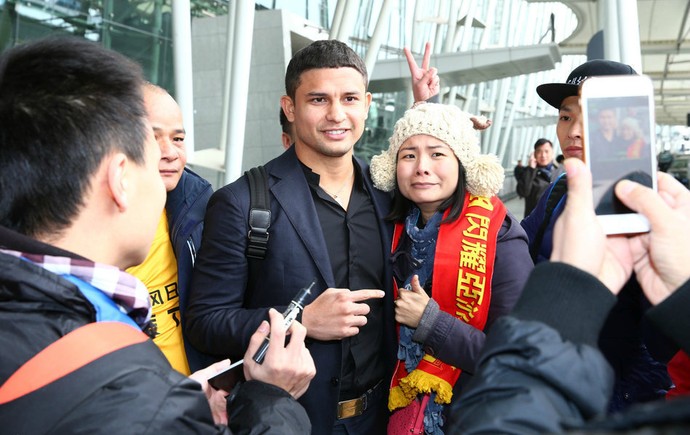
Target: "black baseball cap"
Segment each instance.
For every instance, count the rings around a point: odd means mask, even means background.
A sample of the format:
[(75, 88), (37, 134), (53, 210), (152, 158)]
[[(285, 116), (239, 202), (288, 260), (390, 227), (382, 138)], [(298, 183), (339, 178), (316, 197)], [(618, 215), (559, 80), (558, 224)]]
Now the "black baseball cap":
[(550, 105), (559, 110), (562, 102), (566, 97), (578, 95), (580, 84), (588, 78), (596, 76), (619, 75), (637, 75), (637, 73), (630, 65), (608, 60), (595, 59), (584, 63), (573, 70), (568, 77), (565, 83), (552, 83), (540, 85), (536, 89), (539, 96)]

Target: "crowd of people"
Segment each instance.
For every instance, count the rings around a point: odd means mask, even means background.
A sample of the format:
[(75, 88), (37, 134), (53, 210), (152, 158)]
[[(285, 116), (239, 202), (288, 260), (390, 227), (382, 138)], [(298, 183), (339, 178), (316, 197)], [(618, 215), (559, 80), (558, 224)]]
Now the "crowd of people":
[[(566, 82), (540, 85), (536, 92), (558, 111), (557, 137), (566, 162), (555, 164), (553, 142), (539, 138), (527, 166), (516, 168), (518, 192), (530, 202), (520, 223), (496, 195), (505, 176), (497, 157), (480, 153), (479, 135), (491, 122), (437, 101), (440, 86), (427, 43), (420, 67), (407, 49), (415, 103), (396, 123), (388, 147), (368, 163), (354, 156), (372, 100), (365, 63), (348, 45), (335, 40), (316, 41), (294, 54), (285, 74), (285, 95), (280, 99), (283, 153), (264, 165), (269, 196), (269, 234), (263, 259), (247, 255), (255, 196), (247, 174), (214, 192), (208, 183), (185, 166), (184, 121), (176, 101), (164, 90), (145, 81), (139, 67), (122, 56), (83, 39), (47, 38), (6, 50), (0, 58), (0, 338), (0, 428), (8, 433), (274, 433), (278, 434), (535, 433), (593, 430), (690, 430), (690, 400), (663, 401), (666, 391), (686, 385), (690, 346), (690, 254), (677, 247), (690, 242), (690, 192), (665, 173), (659, 175), (657, 192), (628, 180), (618, 183), (615, 193), (626, 206), (650, 219), (650, 233), (605, 237), (594, 215), (590, 174), (582, 162), (582, 125), (578, 89), (591, 76), (637, 74), (629, 66), (612, 61), (591, 60), (572, 71)], [(623, 119), (619, 136), (628, 158), (644, 152), (639, 124)], [(207, 380), (243, 357), (243, 380), (225, 390), (212, 387)], [(281, 316), (297, 290), (315, 280), (313, 290), (297, 320), (287, 325)], [(266, 358), (259, 364), (252, 356), (270, 335)]]

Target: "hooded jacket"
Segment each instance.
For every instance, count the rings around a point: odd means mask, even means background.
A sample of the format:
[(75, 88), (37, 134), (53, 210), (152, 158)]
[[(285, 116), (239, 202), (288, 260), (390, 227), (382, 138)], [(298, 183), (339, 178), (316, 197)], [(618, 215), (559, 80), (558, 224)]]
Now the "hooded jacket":
[[(0, 406), (0, 427), (9, 433), (42, 433), (46, 432), (57, 433), (229, 433), (228, 428), (215, 426), (205, 397), (198, 383), (174, 371), (152, 341), (148, 340), (111, 353), (32, 393)], [(76, 284), (28, 261), (0, 252), (0, 346), (6, 351), (0, 352), (0, 385), (28, 360), (47, 346), (78, 327), (97, 320), (97, 309), (81, 292)], [(288, 393), (278, 388), (259, 382), (249, 382), (242, 385), (229, 409), (231, 429), (244, 433), (308, 433), (310, 426), (306, 413)], [(65, 257), (80, 258), (74, 254), (0, 227), (0, 247), (17, 251)]]

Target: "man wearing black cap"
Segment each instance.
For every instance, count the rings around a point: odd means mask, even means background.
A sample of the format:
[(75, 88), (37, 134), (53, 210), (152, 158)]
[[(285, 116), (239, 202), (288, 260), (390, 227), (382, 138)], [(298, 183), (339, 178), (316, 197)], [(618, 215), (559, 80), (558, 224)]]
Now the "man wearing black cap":
[[(628, 65), (608, 60), (591, 60), (572, 70), (565, 83), (554, 83), (544, 84), (537, 87), (537, 92), (542, 99), (558, 110), (557, 135), (563, 155), (567, 158), (583, 159), (583, 121), (579, 94), (580, 84), (588, 78), (596, 76), (619, 75), (637, 75), (636, 71)], [(524, 219), (521, 223), (528, 235), (530, 242), (530, 249), (535, 263), (548, 260), (551, 255), (553, 226), (561, 212), (564, 204), (565, 179), (557, 187), (554, 182), (542, 197), (531, 214)], [(549, 197), (556, 202), (550, 217), (545, 216)], [(549, 221), (545, 227), (541, 228), (543, 221)], [(553, 191), (555, 195), (561, 194), (558, 199), (551, 195)]]
[[(599, 346), (616, 373), (616, 384), (610, 410), (619, 410), (634, 402), (650, 400), (671, 385), (665, 366), (652, 359), (641, 339), (640, 316), (650, 306), (642, 295), (634, 275), (619, 294), (617, 303), (611, 311), (599, 337)], [(537, 91), (540, 97), (559, 111), (557, 134), (565, 158), (583, 158), (583, 119), (580, 104), (579, 88), (582, 82), (593, 76), (620, 75), (636, 75), (634, 68), (621, 63), (605, 60), (592, 60), (581, 65), (572, 71), (565, 83), (551, 83), (538, 86)], [(567, 197), (567, 186), (565, 177), (561, 176), (543, 194), (533, 212), (520, 222), (529, 237), (531, 254), (535, 264), (549, 259), (552, 254), (554, 225), (564, 208)], [(665, 347), (652, 331), (646, 331), (654, 340), (646, 340), (647, 346), (655, 345), (660, 349)], [(605, 141), (595, 141), (591, 146), (611, 146)], [(628, 379), (636, 374), (634, 383)]]

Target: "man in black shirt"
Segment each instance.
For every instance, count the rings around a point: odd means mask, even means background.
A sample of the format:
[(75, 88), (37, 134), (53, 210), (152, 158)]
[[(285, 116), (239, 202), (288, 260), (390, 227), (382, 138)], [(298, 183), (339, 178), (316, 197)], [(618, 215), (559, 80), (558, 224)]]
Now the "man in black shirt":
[(389, 210), (390, 196), (373, 188), (366, 164), (353, 156), (354, 145), (362, 135), (371, 97), (367, 89), (367, 73), (361, 58), (342, 42), (332, 40), (314, 42), (293, 56), (286, 73), (286, 95), (281, 98), (282, 111), (293, 127), (294, 144), (281, 155), (265, 165), (268, 181), (271, 220), (267, 252), (264, 260), (248, 259), (246, 254), (250, 197), (246, 176), (216, 192), (209, 201), (202, 244), (195, 268), (185, 328), (192, 345), (206, 352), (223, 355), (229, 348), (245, 349), (251, 334), (265, 317), (269, 306), (283, 310), (297, 290), (315, 279), (317, 283), (300, 320), (308, 330), (309, 349), (317, 366), (317, 374), (306, 394), (300, 400), (310, 417), (313, 434), (339, 433), (362, 434), (385, 433), (387, 388), (395, 357), (395, 341), (390, 264), (385, 260), (385, 252), (391, 245), (391, 229), (383, 220)]

